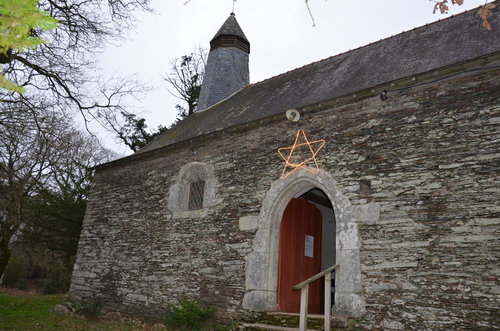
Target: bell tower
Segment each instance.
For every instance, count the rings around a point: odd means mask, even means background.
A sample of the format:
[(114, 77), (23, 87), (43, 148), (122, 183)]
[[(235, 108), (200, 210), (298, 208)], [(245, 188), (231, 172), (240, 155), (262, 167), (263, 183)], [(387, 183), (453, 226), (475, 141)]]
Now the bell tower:
[(210, 42), (210, 50), (196, 110), (197, 112), (202, 111), (227, 98), (245, 86), (249, 84), (249, 62), (250, 44), (239, 25), (235, 17), (235, 13), (231, 13), (214, 37)]

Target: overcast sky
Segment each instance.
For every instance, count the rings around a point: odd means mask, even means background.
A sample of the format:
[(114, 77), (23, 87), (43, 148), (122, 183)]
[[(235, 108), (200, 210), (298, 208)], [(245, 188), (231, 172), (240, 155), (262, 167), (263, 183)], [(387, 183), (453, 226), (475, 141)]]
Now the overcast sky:
[[(465, 0), (462, 6), (450, 5), (449, 15), (433, 14), (434, 2), (427, 0), (308, 0), (315, 26), (303, 0), (237, 0), (234, 11), (237, 19), (251, 45), (250, 60), (250, 81), (254, 83), (322, 59), (342, 53), (447, 17), (483, 5), (485, 0)], [(198, 45), (208, 50), (210, 41), (232, 11), (233, 0), (192, 0), (184, 5), (185, 0), (153, 0), (152, 4), (158, 14), (139, 13), (136, 31), (130, 32), (130, 40), (120, 47), (112, 47), (103, 56), (101, 66), (108, 74), (126, 75), (137, 74), (139, 79), (150, 83), (157, 89), (145, 95), (143, 100), (135, 104), (149, 127), (154, 128), (160, 125), (168, 126), (174, 121), (177, 113), (174, 105), (179, 102), (167, 91), (171, 87), (161, 78), (171, 69), (170, 60), (191, 53)], [(111, 143), (112, 138), (102, 137), (110, 148), (126, 153), (130, 152)]]

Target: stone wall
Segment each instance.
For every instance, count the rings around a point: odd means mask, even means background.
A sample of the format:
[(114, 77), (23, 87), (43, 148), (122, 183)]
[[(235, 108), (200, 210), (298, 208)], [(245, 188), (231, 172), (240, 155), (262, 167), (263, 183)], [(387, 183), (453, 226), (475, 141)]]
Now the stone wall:
[[(256, 229), (251, 223), (256, 221), (267, 193), (281, 174), (284, 163), (277, 152), (278, 148), (292, 145), (297, 129), (304, 129), (310, 139), (326, 139), (326, 145), (318, 156), (319, 167), (333, 177), (342, 193), (358, 212), (374, 209), (378, 217), (357, 217), (360, 244), (361, 294), (367, 304), (362, 323), (370, 329), (429, 330), (498, 330), (500, 323), (500, 202), (500, 71), (497, 64), (487, 71), (471, 70), (449, 77), (436, 75), (433, 80), (421, 81), (416, 79), (412, 87), (388, 86), (388, 99), (382, 102), (378, 96), (345, 98), (319, 105), (304, 114), (298, 124), (277, 117), (216, 133), (101, 167), (96, 172), (81, 239), (71, 289), (72, 298), (90, 298), (95, 295), (106, 303), (106, 310), (138, 314), (159, 311), (183, 298), (198, 299), (209, 303), (225, 316), (241, 316), (242, 301), (247, 289), (245, 284), (246, 260), (253, 252)], [(204, 211), (203, 217), (173, 217), (174, 212), (168, 208), (170, 188), (176, 183), (181, 167), (193, 162), (200, 162), (213, 166), (216, 186), (213, 206)]]

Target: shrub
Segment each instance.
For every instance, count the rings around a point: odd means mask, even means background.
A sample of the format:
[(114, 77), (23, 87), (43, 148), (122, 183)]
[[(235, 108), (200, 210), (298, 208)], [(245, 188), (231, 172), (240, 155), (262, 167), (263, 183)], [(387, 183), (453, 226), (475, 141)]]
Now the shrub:
[(14, 282), (14, 286), (18, 288), (19, 290), (23, 290), (24, 291), (29, 289), (29, 284), (28, 279), (24, 278), (20, 278), (15, 284)]
[(64, 293), (68, 292), (70, 284), (70, 278), (68, 274), (68, 271), (61, 267), (53, 270), (48, 274), (48, 279), (45, 281), (43, 289), (44, 294), (53, 294)]
[(166, 325), (169, 329), (187, 331), (197, 331), (204, 330), (201, 328), (205, 325), (212, 315), (214, 309), (201, 306), (200, 302), (198, 301), (181, 300), (178, 306), (171, 305), (169, 310), (166, 313), (164, 319)]
[(11, 285), (18, 286), (18, 282), (22, 279), (28, 279), (28, 262), (23, 257), (17, 258), (12, 257), (9, 262), (5, 271), (4, 276), (2, 280), (2, 285)]
[(90, 299), (78, 300), (74, 303), (74, 307), (76, 312), (90, 319), (97, 320), (101, 314), (101, 312), (103, 305), (101, 301), (97, 298), (94, 295), (94, 297)]

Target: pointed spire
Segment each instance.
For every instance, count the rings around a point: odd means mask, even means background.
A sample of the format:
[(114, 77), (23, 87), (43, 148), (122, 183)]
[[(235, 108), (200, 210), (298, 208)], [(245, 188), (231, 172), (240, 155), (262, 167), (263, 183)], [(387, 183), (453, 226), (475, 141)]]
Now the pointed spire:
[(210, 42), (210, 49), (197, 107), (195, 111), (202, 111), (227, 98), (245, 86), (249, 84), (249, 62), (250, 44), (243, 32), (236, 19), (232, 12)]
[(236, 19), (234, 13), (231, 13), (230, 15), (210, 42), (210, 51), (211, 51), (220, 47), (235, 47), (249, 54), (250, 52), (250, 44), (248, 40), (243, 32)]

